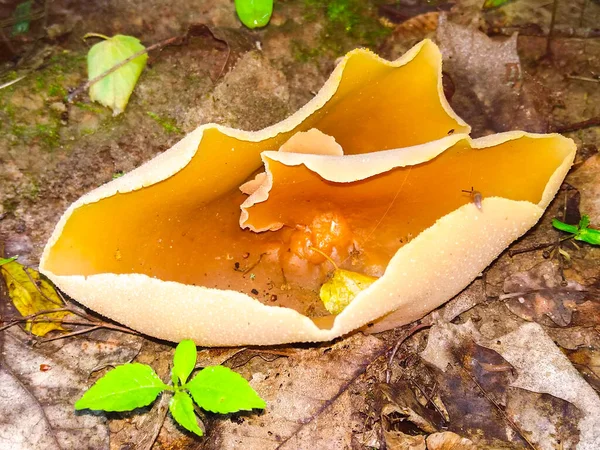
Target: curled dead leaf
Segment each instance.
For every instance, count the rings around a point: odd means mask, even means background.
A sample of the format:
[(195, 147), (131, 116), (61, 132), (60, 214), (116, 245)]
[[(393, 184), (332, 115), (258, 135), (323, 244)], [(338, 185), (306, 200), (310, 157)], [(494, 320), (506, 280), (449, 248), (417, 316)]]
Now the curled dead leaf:
[(442, 432), (429, 435), (426, 440), (428, 450), (477, 450), (477, 448), (471, 440), (464, 438), (453, 432)]
[[(16, 261), (10, 261), (0, 266), (0, 271), (7, 285), (9, 295), (15, 307), (23, 317), (28, 316), (51, 310), (63, 308), (65, 305), (58, 295), (53, 285), (32, 268), (25, 267)], [(66, 311), (59, 311), (54, 313), (41, 314), (34, 319), (26, 322), (25, 330), (42, 337), (52, 330), (67, 330), (61, 325), (60, 320), (71, 314)], [(44, 321), (48, 318), (52, 321)]]

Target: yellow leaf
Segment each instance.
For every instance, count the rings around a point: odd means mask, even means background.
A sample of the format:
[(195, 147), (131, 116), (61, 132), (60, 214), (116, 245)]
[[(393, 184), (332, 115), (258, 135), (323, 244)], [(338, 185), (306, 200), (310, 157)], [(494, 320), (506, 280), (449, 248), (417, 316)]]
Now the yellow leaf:
[(333, 314), (338, 314), (363, 290), (369, 287), (377, 278), (354, 272), (336, 268), (332, 276), (320, 289), (320, 297), (326, 309)]
[[(38, 272), (30, 268), (25, 267), (16, 261), (11, 261), (0, 266), (0, 271), (7, 284), (9, 294), (15, 307), (23, 317), (42, 311), (61, 308), (65, 306), (51, 283), (40, 276)], [(50, 313), (38, 316), (34, 321), (27, 321), (25, 329), (38, 336), (43, 336), (53, 330), (65, 330), (59, 322), (43, 322), (44, 317), (54, 320), (64, 319), (70, 312), (60, 311), (61, 312)]]

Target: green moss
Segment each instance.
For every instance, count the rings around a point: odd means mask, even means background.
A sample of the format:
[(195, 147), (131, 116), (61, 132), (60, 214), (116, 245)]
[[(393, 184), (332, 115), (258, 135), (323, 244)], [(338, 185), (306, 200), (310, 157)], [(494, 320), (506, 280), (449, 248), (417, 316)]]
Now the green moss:
[(101, 114), (106, 111), (102, 108), (98, 106), (91, 104), (80, 102), (75, 102), (74, 105), (80, 109), (95, 113), (96, 114)]
[(151, 112), (147, 112), (147, 115), (159, 124), (166, 132), (171, 133), (177, 133), (181, 134), (182, 130), (178, 127), (174, 119), (167, 117), (162, 117), (155, 113)]
[(297, 42), (292, 49), (297, 60), (303, 62), (324, 55), (332, 54), (338, 56), (357, 46), (376, 48), (392, 31), (380, 23), (377, 11), (378, 2), (366, 2), (359, 0), (304, 0), (305, 9), (304, 20), (309, 22), (316, 20), (320, 17), (324, 17), (326, 23), (321, 35), (319, 47), (309, 47)]
[(16, 199), (12, 198), (11, 199), (7, 199), (2, 202), (3, 209), (5, 214), (10, 214), (14, 213), (18, 205), (18, 203)]
[(34, 131), (31, 136), (33, 140), (36, 140), (40, 141), (49, 147), (52, 148), (56, 147), (59, 143), (60, 139), (59, 130), (59, 124), (55, 122), (50, 124), (40, 124), (36, 125)]

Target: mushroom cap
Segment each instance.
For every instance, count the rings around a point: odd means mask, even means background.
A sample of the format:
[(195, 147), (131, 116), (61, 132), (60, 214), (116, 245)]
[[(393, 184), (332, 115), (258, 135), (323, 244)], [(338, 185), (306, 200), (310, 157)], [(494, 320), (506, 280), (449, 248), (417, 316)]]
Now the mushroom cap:
[[(199, 127), (170, 149), (139, 168), (79, 198), (62, 216), (44, 250), (39, 269), (73, 299), (98, 312), (148, 335), (172, 341), (191, 339), (201, 346), (269, 345), (293, 342), (329, 340), (351, 332), (394, 311), (401, 323), (408, 323), (423, 316), (460, 292), (504, 249), (536, 223), (559, 188), (576, 154), (573, 141), (562, 136), (510, 132), (473, 140), (468, 137), (469, 127), (450, 109), (441, 89), (441, 55), (433, 42), (423, 41), (398, 60), (390, 63), (363, 49), (348, 53), (315, 98), (289, 118), (261, 131), (247, 132), (210, 124)], [(454, 204), (392, 255), (381, 277), (361, 293), (337, 316), (309, 317), (289, 307), (265, 305), (243, 291), (185, 283), (194, 276), (190, 260), (169, 259), (169, 249), (155, 242), (161, 227), (183, 227), (179, 237), (207, 206), (238, 190), (239, 185), (252, 178), (264, 164), (267, 169), (266, 178), (252, 188), (242, 208), (241, 223), (252, 217), (252, 207), (268, 205), (273, 182), (269, 167), (300, 168), (316, 175), (326, 183), (353, 186), (409, 168), (416, 173), (459, 146), (475, 153), (502, 149), (507, 154), (519, 145), (536, 156), (546, 170), (525, 193), (483, 197), (481, 211), (470, 201)], [(346, 154), (333, 151), (326, 155), (274, 151), (296, 133), (315, 128), (335, 138)], [(421, 118), (397, 111), (397, 107), (416, 107)], [(123, 270), (119, 244), (129, 265)], [(369, 100), (380, 90), (381, 100)], [(182, 263), (181, 274), (172, 267)], [(148, 263), (143, 260), (143, 255), (152, 255)], [(421, 121), (423, 129), (411, 129)], [(401, 85), (417, 78), (412, 86)]]

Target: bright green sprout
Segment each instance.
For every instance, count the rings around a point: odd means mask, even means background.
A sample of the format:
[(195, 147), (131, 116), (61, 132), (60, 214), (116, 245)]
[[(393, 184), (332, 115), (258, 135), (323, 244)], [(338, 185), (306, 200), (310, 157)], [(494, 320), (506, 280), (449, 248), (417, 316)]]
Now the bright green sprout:
[(137, 363), (120, 365), (108, 372), (93, 385), (75, 404), (75, 410), (88, 409), (110, 411), (127, 411), (146, 406), (154, 402), (160, 393), (167, 391), (174, 393), (168, 406), (172, 416), (183, 428), (202, 437), (203, 431), (195, 415), (193, 401), (203, 410), (224, 414), (242, 410), (263, 409), (267, 406), (243, 377), (223, 366), (210, 366), (201, 370), (188, 382), (189, 377), (195, 368), (197, 355), (195, 343), (191, 340), (181, 341), (175, 351), (171, 379), (173, 386), (166, 385), (150, 366)]
[(578, 225), (570, 225), (562, 222), (556, 219), (552, 219), (552, 225), (559, 230), (572, 234), (570, 237), (576, 240), (586, 242), (593, 245), (600, 245), (600, 230), (589, 228), (590, 221), (589, 216), (583, 215)]
[(0, 266), (11, 262), (16, 260), (19, 257), (17, 256), (12, 256), (14, 257), (6, 258), (0, 258)]
[(508, 3), (509, 3), (514, 0), (486, 0), (483, 5), (482, 8), (484, 10), (492, 9), (501, 7)]
[(252, 29), (266, 26), (270, 20), (273, 10), (273, 0), (235, 0), (235, 6), (237, 14), (243, 24), (247, 27)]

